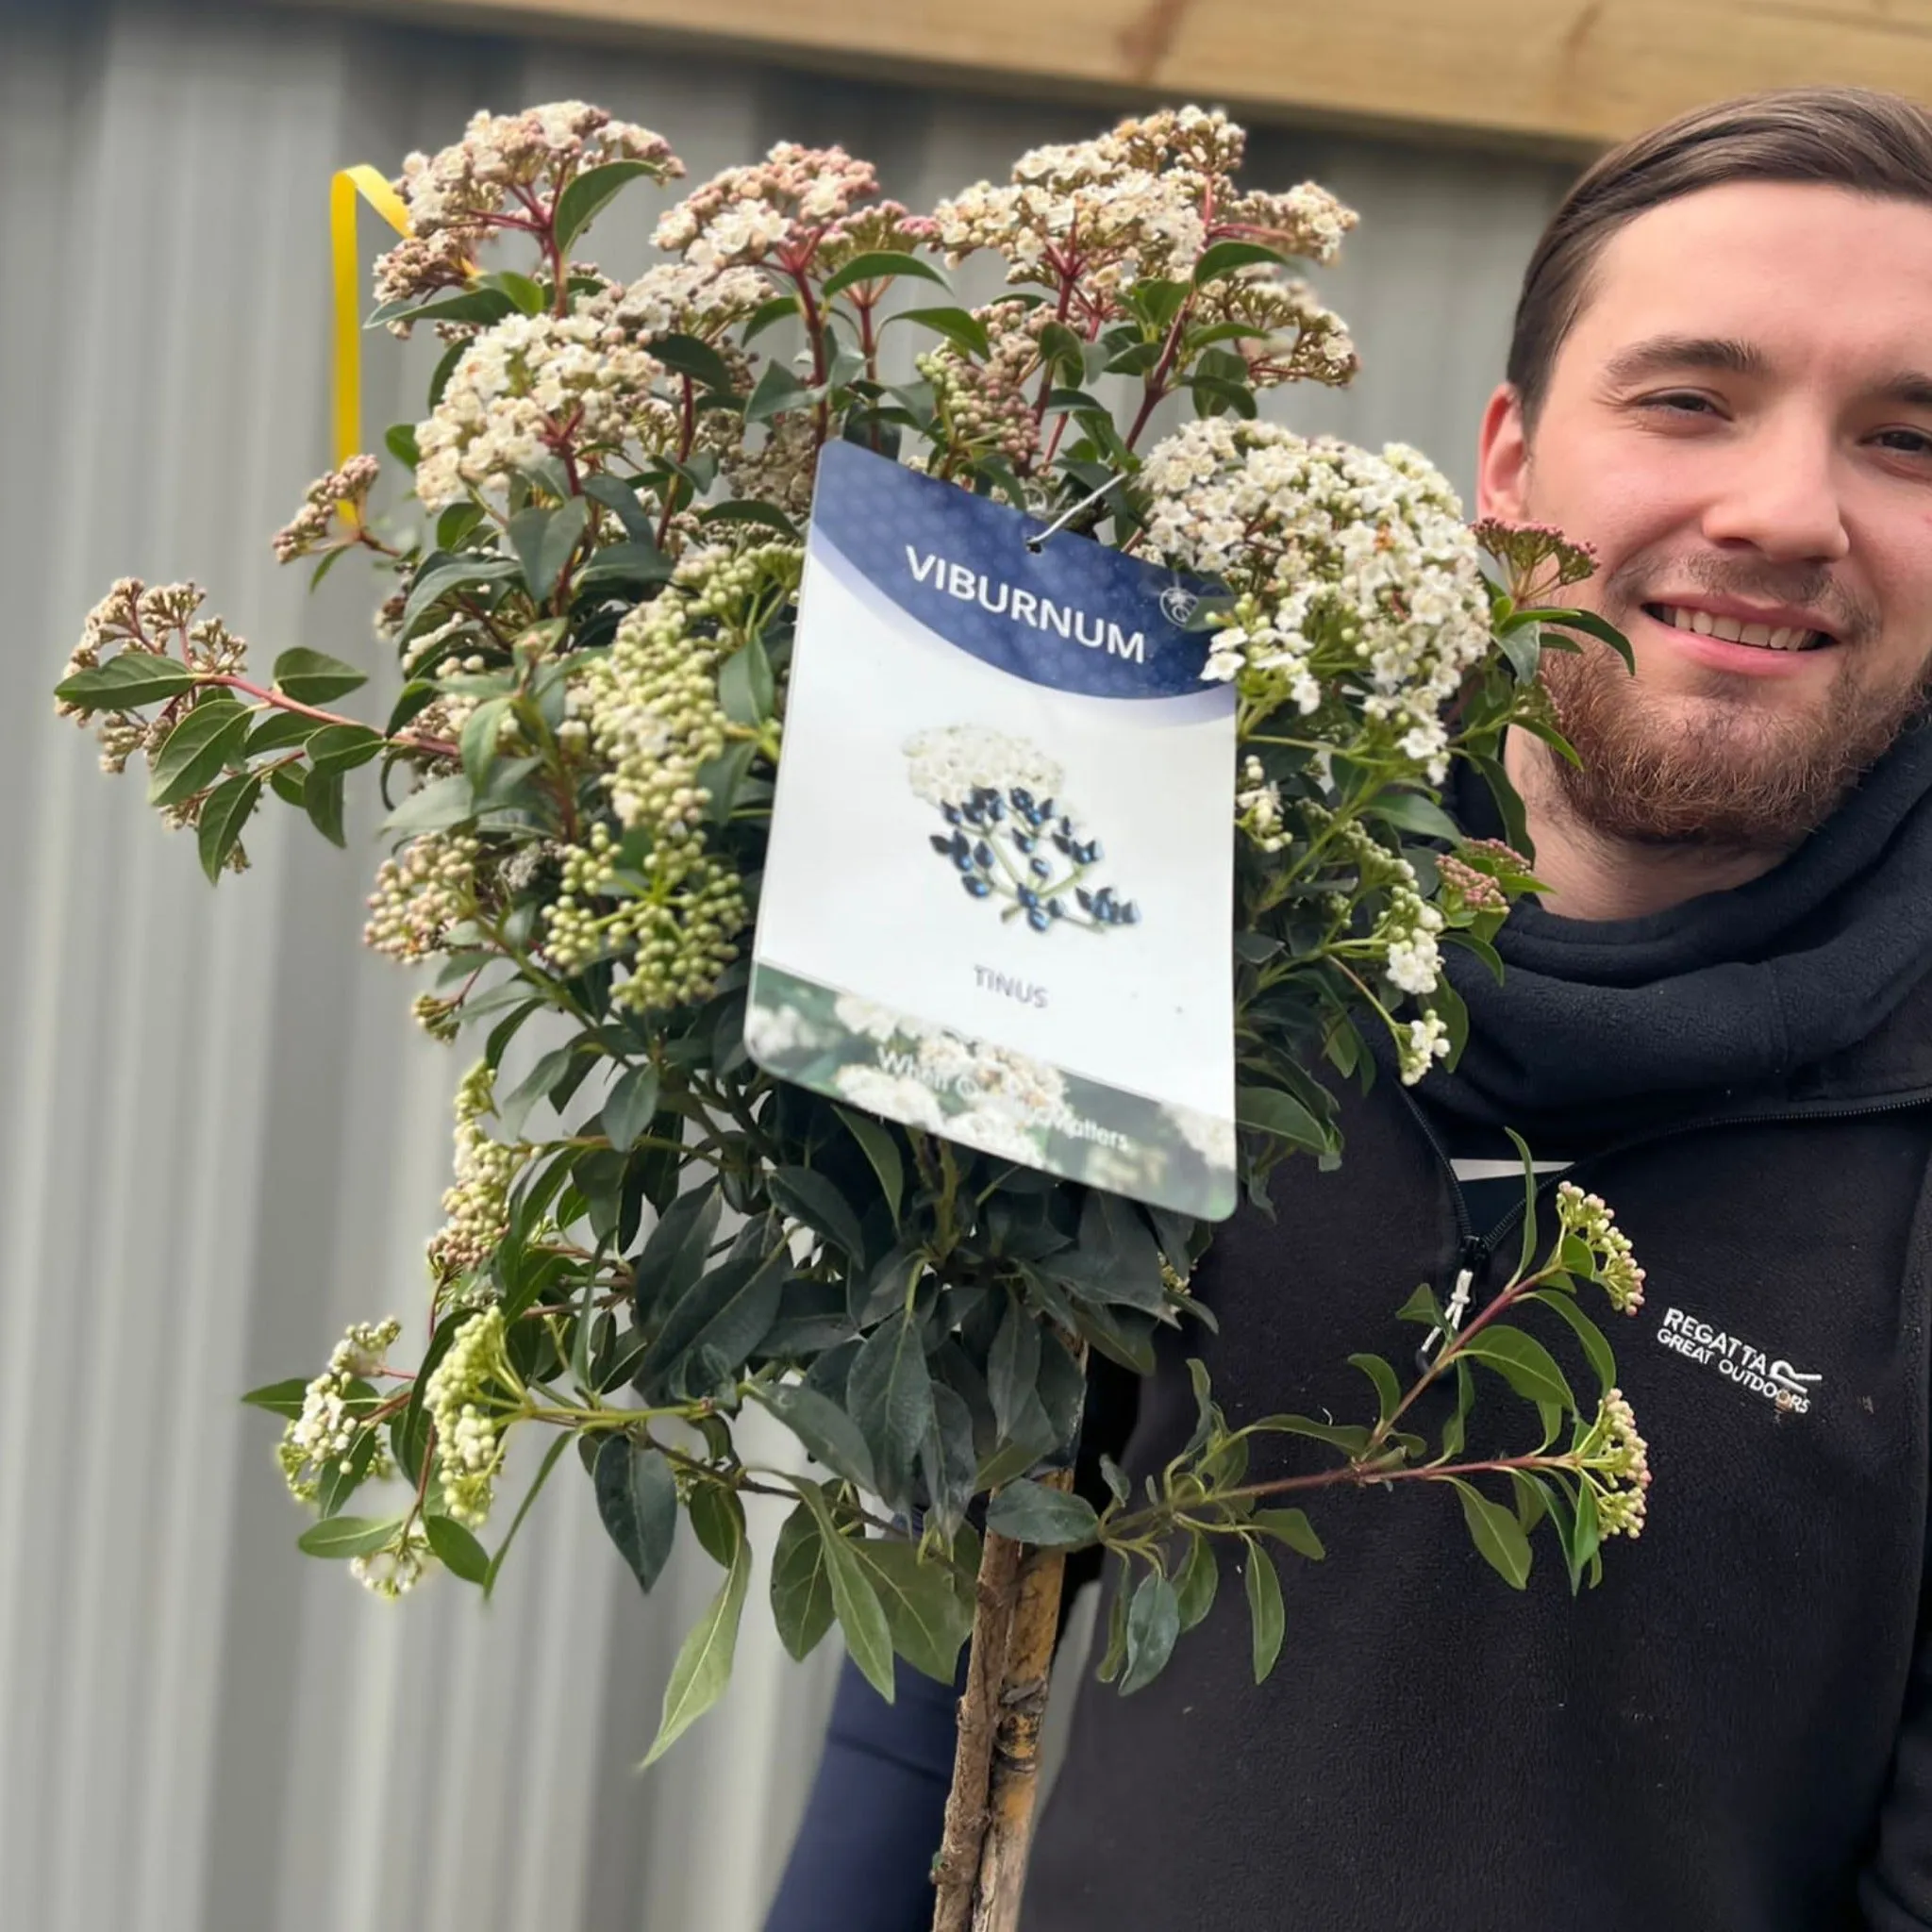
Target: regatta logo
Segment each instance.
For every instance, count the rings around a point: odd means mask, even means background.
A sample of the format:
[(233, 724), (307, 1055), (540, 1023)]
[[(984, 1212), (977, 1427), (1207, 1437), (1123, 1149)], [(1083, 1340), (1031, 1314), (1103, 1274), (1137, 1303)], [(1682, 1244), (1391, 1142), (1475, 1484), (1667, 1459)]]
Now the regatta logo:
[(1714, 1365), (1721, 1374), (1774, 1404), (1781, 1412), (1808, 1413), (1813, 1391), (1823, 1379), (1822, 1374), (1801, 1373), (1785, 1359), (1772, 1359), (1742, 1338), (1716, 1328), (1673, 1306), (1666, 1313), (1656, 1339), (1664, 1346), (1701, 1365)]
[(912, 579), (967, 603), (976, 603), (992, 615), (1007, 615), (1032, 627), (1136, 663), (1145, 662), (1144, 633), (1124, 634), (1118, 625), (1067, 606), (1025, 589), (991, 579), (967, 566), (945, 559), (935, 552), (921, 556), (909, 543), (905, 550)]
[(1169, 622), (1178, 627), (1185, 626), (1192, 617), (1200, 602), (1200, 598), (1184, 585), (1176, 583), (1169, 586), (1161, 591), (1158, 602), (1163, 614)]

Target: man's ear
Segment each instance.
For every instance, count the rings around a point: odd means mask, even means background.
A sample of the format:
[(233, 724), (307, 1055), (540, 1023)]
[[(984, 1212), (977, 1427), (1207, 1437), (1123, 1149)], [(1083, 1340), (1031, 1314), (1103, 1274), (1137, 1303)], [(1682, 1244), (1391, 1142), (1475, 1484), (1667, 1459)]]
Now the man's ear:
[(1497, 387), (1486, 408), (1479, 434), (1477, 481), (1477, 516), (1495, 517), (1509, 522), (1527, 522), (1529, 450), (1521, 399), (1515, 388), (1507, 382)]

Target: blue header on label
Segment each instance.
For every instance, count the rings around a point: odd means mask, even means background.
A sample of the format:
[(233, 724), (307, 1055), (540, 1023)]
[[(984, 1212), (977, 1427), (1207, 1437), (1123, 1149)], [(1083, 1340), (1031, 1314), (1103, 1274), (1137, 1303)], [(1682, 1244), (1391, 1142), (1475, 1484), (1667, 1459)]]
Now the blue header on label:
[(813, 503), (812, 534), (829, 541), (869, 582), (924, 626), (961, 650), (1012, 675), (1070, 692), (1117, 699), (1161, 699), (1202, 692), (1208, 637), (1182, 629), (1199, 591), (1175, 574), (1064, 531), (1033, 553), (1024, 541), (1045, 526), (1040, 521), (842, 441), (821, 452)]

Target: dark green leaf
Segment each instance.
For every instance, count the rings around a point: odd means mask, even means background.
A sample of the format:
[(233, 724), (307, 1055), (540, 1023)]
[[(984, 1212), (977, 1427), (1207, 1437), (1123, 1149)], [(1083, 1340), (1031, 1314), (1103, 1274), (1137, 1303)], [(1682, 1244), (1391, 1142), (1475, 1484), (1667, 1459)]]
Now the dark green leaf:
[(1324, 1547), (1305, 1512), (1298, 1508), (1257, 1510), (1249, 1520), (1253, 1528), (1276, 1538), (1298, 1554), (1310, 1560), (1322, 1560), (1325, 1554)]
[(1521, 1162), (1524, 1204), (1517, 1276), (1518, 1280), (1526, 1277), (1533, 1272), (1537, 1257), (1538, 1236), (1538, 1180), (1530, 1149), (1521, 1136), (1512, 1129), (1506, 1129)]
[(647, 1062), (623, 1070), (600, 1110), (600, 1123), (614, 1150), (628, 1151), (643, 1133), (658, 1110), (659, 1078), (657, 1069)]
[(92, 709), (134, 709), (159, 699), (172, 697), (195, 681), (190, 669), (178, 660), (140, 650), (126, 650), (99, 666), (83, 670), (58, 683), (55, 694), (64, 701)]
[(1091, 1505), (1077, 1495), (1025, 1478), (1008, 1483), (992, 1497), (987, 1512), (987, 1527), (1011, 1539), (1046, 1547), (1074, 1546), (1091, 1542), (1098, 1532), (1098, 1517)]
[(540, 606), (550, 598), (588, 524), (591, 507), (582, 496), (573, 496), (555, 508), (534, 505), (511, 517), (508, 530), (532, 597)]
[(718, 683), (720, 703), (730, 722), (742, 725), (758, 725), (773, 716), (775, 693), (774, 677), (761, 641), (755, 633), (721, 667)]
[(415, 425), (406, 423), (399, 423), (389, 427), (384, 434), (384, 445), (398, 461), (412, 472), (420, 466), (421, 458), (418, 446)]
[(205, 697), (177, 723), (161, 744), (151, 772), (148, 802), (158, 807), (180, 803), (211, 784), (231, 758), (239, 758), (252, 717), (247, 708), (228, 697)]
[(590, 589), (608, 583), (646, 584), (669, 580), (673, 562), (652, 543), (626, 542), (594, 551), (575, 581), (579, 589)]
[(722, 1210), (722, 1202), (716, 1186), (700, 1186), (679, 1195), (663, 1213), (646, 1241), (636, 1265), (635, 1296), (641, 1320), (659, 1302), (675, 1303), (690, 1290), (703, 1272)]
[(792, 542), (803, 541), (802, 534), (790, 517), (774, 506), (756, 499), (732, 499), (706, 508), (699, 515), (700, 525), (707, 525), (720, 522), (747, 523), (769, 528)]
[(1204, 1620), (1211, 1608), (1218, 1591), (1219, 1574), (1218, 1556), (1211, 1538), (1197, 1534), (1191, 1541), (1189, 1556), (1177, 1581), (1176, 1590), (1179, 1627), (1182, 1632), (1194, 1628)]
[(304, 786), (303, 807), (310, 820), (324, 836), (339, 847), (347, 847), (343, 825), (344, 793), (344, 774), (340, 768), (325, 772), (309, 772)]
[(299, 1419), (304, 1407), (308, 1384), (304, 1379), (298, 1377), (260, 1387), (246, 1393), (240, 1398), (244, 1404), (258, 1407), (289, 1420)]
[(769, 1177), (768, 1187), (772, 1199), (786, 1214), (822, 1235), (854, 1261), (863, 1263), (865, 1251), (858, 1220), (833, 1181), (808, 1168), (794, 1165), (775, 1169)]
[(970, 1635), (974, 1614), (971, 1591), (961, 1591), (951, 1570), (938, 1560), (921, 1562), (917, 1546), (910, 1541), (881, 1538), (848, 1541), (847, 1546), (865, 1571), (883, 1609), (893, 1648), (923, 1674), (949, 1687), (954, 1681), (960, 1649)]
[(305, 744), (312, 772), (347, 771), (368, 762), (382, 752), (386, 743), (383, 734), (366, 725), (356, 724), (325, 725), (313, 730)]
[(1514, 1590), (1525, 1588), (1532, 1559), (1528, 1541), (1513, 1511), (1488, 1499), (1471, 1484), (1458, 1478), (1449, 1478), (1460, 1497), (1469, 1531), (1477, 1550)]
[(1459, 827), (1441, 806), (1419, 791), (1391, 787), (1378, 794), (1364, 809), (1368, 815), (1419, 837), (1457, 841), (1462, 836)]
[(1334, 1137), (1299, 1101), (1276, 1088), (1238, 1087), (1236, 1096), (1237, 1121), (1241, 1126), (1262, 1130), (1316, 1151), (1325, 1151), (1331, 1144)]
[(335, 1516), (310, 1525), (297, 1540), (297, 1546), (308, 1555), (330, 1558), (346, 1558), (373, 1554), (388, 1545), (405, 1520), (400, 1515), (382, 1520), (356, 1517)]
[(1601, 1392), (1607, 1394), (1616, 1380), (1616, 1367), (1611, 1347), (1598, 1325), (1565, 1292), (1547, 1289), (1536, 1292), (1528, 1298), (1553, 1307), (1570, 1324), (1576, 1334), (1591, 1369), (1598, 1378)]
[(646, 544), (655, 549), (654, 536), (656, 518), (644, 506), (632, 484), (610, 475), (597, 474), (582, 478), (582, 492), (614, 513), (622, 524), (628, 538), (635, 543)]
[(726, 1370), (735, 1372), (762, 1340), (775, 1319), (784, 1284), (791, 1266), (789, 1249), (782, 1243), (760, 1260), (755, 1251), (735, 1257), (704, 1275), (674, 1305), (660, 1331), (645, 1351), (637, 1372), (641, 1385), (675, 1376), (679, 1359), (712, 1350)]
[(802, 1501), (780, 1527), (771, 1565), (770, 1594), (774, 1625), (786, 1651), (800, 1661), (815, 1648), (829, 1628), (835, 1613), (821, 1532), (810, 1506)]
[(875, 1480), (871, 1456), (856, 1422), (829, 1397), (817, 1391), (798, 1384), (783, 1384), (757, 1391), (759, 1401), (795, 1434), (810, 1457), (831, 1471), (870, 1491)]
[(1479, 1331), (1462, 1347), (1462, 1357), (1482, 1361), (1502, 1375), (1518, 1394), (1529, 1401), (1557, 1405), (1573, 1413), (1578, 1406), (1561, 1369), (1542, 1343), (1524, 1330), (1495, 1324)]
[(1240, 241), (1224, 241), (1208, 247), (1197, 259), (1192, 274), (1193, 284), (1199, 287), (1239, 269), (1258, 264), (1285, 265), (1290, 258), (1277, 251), (1256, 242)]
[(428, 1512), (424, 1516), (424, 1527), (430, 1549), (446, 1569), (461, 1580), (481, 1586), (490, 1574), (490, 1557), (471, 1531), (446, 1515)]
[(827, 301), (849, 287), (863, 282), (878, 282), (894, 276), (913, 276), (948, 288), (946, 277), (935, 266), (914, 255), (894, 251), (872, 251), (856, 256), (826, 279), (820, 293)]
[(710, 1606), (687, 1636), (675, 1663), (665, 1692), (658, 1733), (640, 1769), (656, 1761), (687, 1727), (720, 1699), (728, 1684), (738, 1631), (749, 1583), (751, 1561), (749, 1547), (741, 1534), (733, 1550), (726, 1578)]
[(385, 833), (416, 836), (431, 831), (449, 829), (475, 818), (476, 809), (474, 791), (468, 779), (458, 772), (437, 778), (404, 799), (383, 824)]
[(902, 1308), (886, 1318), (864, 1341), (852, 1363), (847, 1385), (846, 1407), (868, 1445), (885, 1500), (897, 1504), (905, 1501), (921, 1445), (934, 1417), (930, 1377), (924, 1352), (920, 1324)]
[(1243, 1573), (1251, 1623), (1253, 1672), (1257, 1685), (1266, 1680), (1278, 1657), (1285, 1631), (1285, 1610), (1279, 1580), (1272, 1556), (1265, 1546), (1251, 1541), (1245, 1544)]
[(578, 1050), (579, 1042), (574, 1041), (544, 1054), (508, 1093), (497, 1097), (494, 1109), (503, 1138), (512, 1142), (521, 1137), (526, 1119), (536, 1104), (564, 1076)]
[(1402, 1398), (1400, 1384), (1391, 1364), (1378, 1355), (1362, 1353), (1349, 1356), (1347, 1360), (1365, 1374), (1375, 1388), (1379, 1407), (1378, 1424), (1386, 1424), (1399, 1406)]
[(902, 322), (912, 322), (938, 333), (969, 357), (984, 360), (991, 353), (986, 325), (966, 309), (955, 307), (940, 307), (902, 310), (888, 318), (888, 325)]
[(631, 180), (658, 175), (661, 171), (653, 164), (638, 159), (618, 159), (583, 171), (568, 183), (557, 199), (554, 223), (555, 244), (559, 257), (567, 256), (570, 247), (598, 213)]
[(276, 708), (255, 712), (258, 721), (250, 731), (243, 749), (243, 757), (250, 758), (283, 750), (304, 742), (317, 732), (316, 720), (303, 713)]
[(218, 880), (225, 858), (235, 846), (258, 800), (263, 782), (259, 774), (238, 774), (216, 788), (204, 803), (198, 825), (199, 856), (203, 870), (212, 884)]
[(1166, 1664), (1180, 1630), (1177, 1596), (1172, 1582), (1157, 1572), (1150, 1572), (1136, 1590), (1127, 1610), (1125, 1656), (1118, 1688), (1122, 1695), (1131, 1694), (1153, 1680)]
[(1528, 686), (1536, 680), (1541, 653), (1541, 641), (1539, 625), (1531, 622), (1506, 627), (1499, 632), (1497, 640), (1519, 686)]
[(1016, 1297), (1010, 1297), (988, 1357), (987, 1385), (1001, 1440), (1012, 1440), (1017, 1434), (1017, 1424), (1030, 1403), (1038, 1403), (1037, 1389), (1041, 1353), (1041, 1333), (1039, 1319)]
[(853, 1542), (841, 1535), (816, 1484), (801, 1483), (801, 1494), (817, 1518), (823, 1557), (826, 1567), (835, 1613), (852, 1660), (887, 1703), (894, 1701), (893, 1648), (889, 1624), (870, 1574), (855, 1553)]
[(1537, 614), (1551, 627), (1580, 630), (1613, 649), (1634, 675), (1635, 670), (1634, 654), (1626, 637), (1596, 613), (1579, 609), (1543, 610)]
[(794, 293), (775, 296), (757, 309), (744, 326), (741, 341), (747, 345), (767, 328), (778, 322), (800, 313), (798, 298)]
[(274, 687), (294, 702), (308, 705), (322, 705), (355, 691), (367, 682), (366, 675), (340, 659), (313, 650), (299, 647), (283, 652), (274, 665)]
[(745, 405), (745, 420), (749, 425), (764, 421), (777, 414), (799, 408), (809, 400), (809, 391), (782, 363), (772, 361), (766, 364)]
[(904, 1185), (904, 1163), (891, 1131), (878, 1119), (844, 1107), (835, 1107), (835, 1111), (860, 1146), (877, 1176), (895, 1227), (898, 1222)]
[(676, 1481), (663, 1452), (623, 1432), (608, 1436), (599, 1448), (592, 1476), (598, 1510), (608, 1534), (647, 1593), (654, 1586), (672, 1552), (678, 1513)]
[(720, 392), (730, 394), (734, 389), (732, 372), (723, 357), (715, 347), (691, 335), (674, 332), (652, 340), (649, 352), (671, 370), (692, 378)]

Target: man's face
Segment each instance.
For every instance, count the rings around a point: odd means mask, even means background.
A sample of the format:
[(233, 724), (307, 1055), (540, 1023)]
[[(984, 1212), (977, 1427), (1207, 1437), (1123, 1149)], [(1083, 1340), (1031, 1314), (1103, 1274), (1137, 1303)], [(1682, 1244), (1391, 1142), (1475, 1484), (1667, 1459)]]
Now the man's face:
[(1552, 525), (1597, 548), (1599, 573), (1574, 594), (1625, 632), (1635, 650), (1634, 681), (1604, 647), (1544, 655), (1545, 677), (1584, 772), (1558, 765), (1571, 806), (1600, 833), (1639, 841), (1785, 850), (1824, 819), (1917, 708), (1932, 658), (1932, 208), (1814, 186), (1747, 182), (1698, 192), (1643, 213), (1613, 235), (1598, 258), (1532, 432), (1507, 387), (1492, 400), (1481, 439), (1481, 512)]

